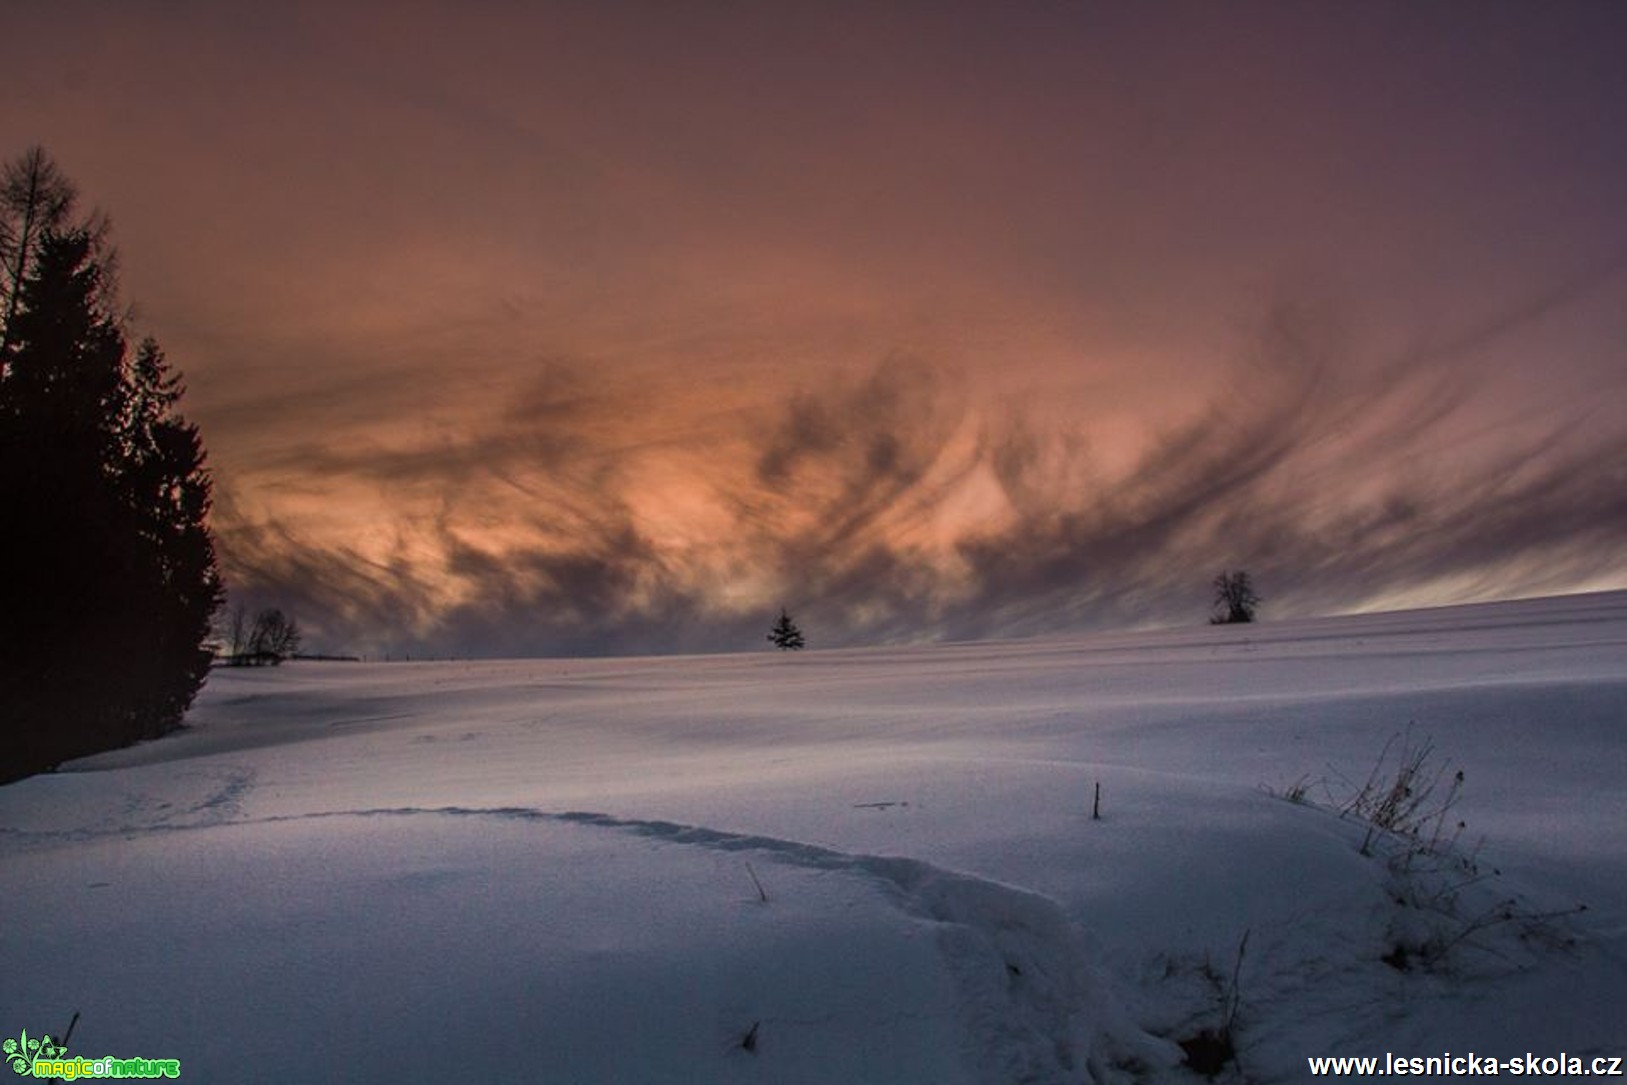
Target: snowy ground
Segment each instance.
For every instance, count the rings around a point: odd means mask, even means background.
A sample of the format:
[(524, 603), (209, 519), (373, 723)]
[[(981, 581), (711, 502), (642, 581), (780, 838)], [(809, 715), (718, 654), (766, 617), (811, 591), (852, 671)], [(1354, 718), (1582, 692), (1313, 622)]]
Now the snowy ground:
[[(915, 1083), (1197, 1080), (1176, 1043), (1231, 1020), (1237, 1056), (1221, 1080), (1299, 1081), (1318, 1055), (1627, 1055), (1627, 592), (1402, 614), (1028, 642), (701, 658), (398, 664), (302, 664), (214, 674), (182, 734), (0, 788), (0, 1035), (58, 1033), (78, 1010), (73, 1054), (180, 1059), (184, 1078), (213, 1082), (347, 1081)], [(1465, 775), (1456, 850), (1411, 858), (1392, 841), (1362, 855), (1363, 825), (1326, 810), (1408, 725)], [(1308, 803), (1280, 797), (1304, 781)]]

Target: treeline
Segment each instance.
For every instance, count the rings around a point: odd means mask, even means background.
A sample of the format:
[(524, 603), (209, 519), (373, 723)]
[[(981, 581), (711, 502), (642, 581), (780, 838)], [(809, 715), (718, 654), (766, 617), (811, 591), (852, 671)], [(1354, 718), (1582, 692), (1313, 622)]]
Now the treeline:
[(0, 176), (0, 504), (6, 519), (0, 534), (0, 727), (5, 728), (0, 783), (41, 771), (67, 759), (161, 735), (179, 726), (212, 662), (204, 643), (223, 592), (208, 517), (212, 489), (199, 430), (177, 411), (184, 387), (153, 338), (134, 339), (117, 296), (109, 223), (104, 215), (79, 215), (76, 189), (44, 151), (36, 147), (7, 164)]

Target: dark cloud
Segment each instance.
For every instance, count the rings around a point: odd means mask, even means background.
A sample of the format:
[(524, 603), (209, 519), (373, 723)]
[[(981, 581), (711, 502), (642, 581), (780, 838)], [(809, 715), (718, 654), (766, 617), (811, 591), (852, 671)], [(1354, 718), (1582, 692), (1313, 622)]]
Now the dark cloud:
[[(1627, 551), (1627, 437), (1616, 426), (1601, 442), (1562, 417), (1488, 454), (1442, 455), (1434, 431), (1477, 407), (1457, 349), (1373, 364), (1351, 356), (1350, 338), (1324, 308), (1283, 306), (1271, 312), (1210, 404), (1150, 442), (1123, 473), (1078, 486), (1079, 435), (1031, 426), (1022, 412), (978, 409), (961, 379), (917, 359), (893, 358), (863, 377), (793, 394), (747, 441), (742, 470), (718, 465), (707, 477), (728, 528), (696, 562), (658, 544), (640, 513), (621, 443), (606, 452), (582, 421), (616, 413), (585, 377), (536, 387), (493, 420), (494, 431), (449, 449), (326, 456), (323, 467), (388, 483), (430, 481), (448, 494), (435, 514), (407, 524), (395, 558), (364, 560), (355, 548), (314, 546), (266, 524), (247, 524), (228, 500), (219, 511), (227, 561), (244, 593), (294, 609), (329, 647), (408, 654), (566, 654), (751, 648), (774, 605), (791, 605), (820, 645), (1009, 635), (1132, 624), (1200, 622), (1207, 615), (1209, 578), (1222, 568), (1249, 567), (1277, 615), (1352, 607), (1441, 581), (1466, 594), (1558, 590), (1622, 571), (1613, 556)], [(511, 502), (492, 512), (505, 529), (492, 543), (450, 511), (457, 493), (534, 477), (535, 505)], [(979, 476), (1001, 496), (1001, 508), (980, 518), (941, 520), (944, 510)], [(744, 580), (764, 585), (757, 598), (731, 599), (727, 585)], [(533, 423), (551, 433), (582, 433), (580, 441), (532, 441)]]
[[(1154, 444), (1121, 486), (1050, 515), (1035, 512), (1034, 483), (1020, 474), (1033, 455), (1007, 457), (1001, 478), (1025, 496), (1026, 515), (1004, 532), (966, 544), (975, 590), (962, 605), (951, 629), (961, 635), (1043, 630), (1074, 623), (1095, 625), (1191, 619), (1200, 610), (1208, 571), (1246, 565), (1273, 593), (1277, 613), (1312, 613), (1362, 604), (1405, 589), (1442, 581), (1474, 581), (1487, 595), (1557, 589), (1619, 573), (1627, 526), (1620, 486), (1627, 463), (1627, 436), (1616, 426), (1602, 442), (1571, 440), (1577, 418), (1558, 418), (1528, 441), (1505, 440), (1494, 455), (1458, 459), (1441, 447), (1434, 428), (1475, 407), (1468, 377), (1448, 364), (1462, 349), (1436, 351), (1429, 367), (1416, 355), (1364, 371), (1344, 356), (1329, 326), (1302, 312), (1284, 309), (1267, 322), (1257, 354), (1239, 370), (1233, 388), (1195, 421)], [(1543, 303), (1488, 325), (1506, 331), (1551, 309)]]
[(919, 360), (895, 356), (856, 382), (794, 396), (776, 427), (764, 439), (767, 445), (757, 459), (755, 486), (741, 510), (771, 533), (784, 518), (799, 517), (812, 522), (802, 534), (797, 549), (802, 552), (843, 551), (859, 541), (933, 507), (934, 494), (919, 492), (929, 471), (939, 464), (968, 410), (964, 388), (947, 380), (944, 373)]
[[(1448, 5), (488, 5), (220, 5), (14, 4), (0, 132), (12, 152), (40, 140), (118, 224), (126, 289), (186, 377), (219, 481), (218, 531), (234, 592), (296, 613), (319, 649), (420, 655), (757, 648), (778, 605), (790, 606), (818, 645), (1204, 620), (1214, 572), (1248, 566), (1276, 616), (1379, 603), (1622, 585), (1623, 342), (1624, 4), (1490, 5), (1470, 20)], [(1321, 290), (1333, 300), (1276, 307), (1229, 348), (1216, 338), (1237, 311)], [(36, 43), (74, 40), (74, 66)]]

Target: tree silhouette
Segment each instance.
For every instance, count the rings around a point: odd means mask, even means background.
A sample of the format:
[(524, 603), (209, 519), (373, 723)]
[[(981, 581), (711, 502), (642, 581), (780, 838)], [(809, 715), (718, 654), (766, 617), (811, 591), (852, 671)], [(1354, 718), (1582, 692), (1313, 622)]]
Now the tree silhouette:
[(209, 527), (210, 486), (199, 431), (174, 412), (183, 390), (154, 340), (144, 340), (132, 351), (117, 309), (105, 224), (71, 220), (73, 190), (42, 151), (33, 150), (8, 167), (0, 190), (5, 294), (0, 307), (0, 503), (8, 520), (0, 536), (0, 721), (7, 741), (0, 755), (0, 782), (48, 768), (62, 760), (160, 735), (177, 727), (208, 672), (209, 653), (202, 647), (222, 591)]
[(59, 229), (68, 221), (77, 198), (74, 186), (59, 170), (42, 148), (34, 146), (9, 165), (0, 176), (0, 356), (4, 355), (10, 340), (10, 329), (16, 313), (20, 290), (36, 257), (43, 237), (50, 232)]
[(237, 600), (217, 617), (217, 625), (212, 634), (211, 643), (219, 655), (216, 662), (231, 666), (276, 665), (298, 654), (302, 640), (302, 634), (295, 620), (276, 607), (262, 608), (251, 615), (243, 600)]
[(217, 635), (223, 641), (228, 660), (234, 661), (247, 651), (252, 627), (246, 604), (241, 600), (237, 600), (223, 616), (222, 627)]
[(766, 639), (782, 650), (799, 650), (805, 647), (805, 640), (802, 633), (786, 610), (783, 608)]
[(248, 652), (255, 661), (277, 664), (293, 655), (299, 650), (301, 635), (295, 621), (278, 608), (268, 608), (260, 611), (256, 617), (248, 640)]
[(1214, 614), (1211, 618), (1211, 624), (1229, 624), (1254, 622), (1259, 605), (1262, 601), (1253, 588), (1250, 575), (1245, 571), (1223, 572), (1216, 576), (1213, 585), (1216, 593)]

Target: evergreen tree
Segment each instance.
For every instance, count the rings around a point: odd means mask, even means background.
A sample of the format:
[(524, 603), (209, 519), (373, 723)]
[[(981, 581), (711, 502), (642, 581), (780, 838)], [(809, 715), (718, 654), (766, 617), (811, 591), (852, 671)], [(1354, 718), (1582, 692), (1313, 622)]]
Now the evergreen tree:
[[(177, 727), (208, 672), (209, 654), (202, 646), (222, 591), (207, 517), (211, 490), (199, 431), (174, 412), (183, 390), (156, 343), (147, 339), (132, 352), (116, 308), (104, 228), (35, 212), (26, 247), (0, 253), (21, 276), (4, 299), (0, 337), (0, 502), (8, 521), (0, 536), (0, 725), (6, 732), (0, 782), (40, 771), (62, 760), (160, 735)], [(8, 177), (28, 165), (58, 177), (47, 159), (32, 151), (8, 172)], [(6, 238), (20, 237), (18, 208), (5, 203)]]
[(805, 647), (805, 638), (786, 610), (782, 608), (780, 615), (766, 638), (781, 650), (798, 650)]

